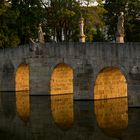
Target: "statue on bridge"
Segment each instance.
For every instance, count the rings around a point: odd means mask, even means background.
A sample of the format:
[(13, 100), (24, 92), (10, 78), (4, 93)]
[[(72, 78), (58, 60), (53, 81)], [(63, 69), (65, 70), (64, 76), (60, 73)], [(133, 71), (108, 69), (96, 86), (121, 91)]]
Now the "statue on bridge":
[(30, 38), (29, 37), (30, 51), (31, 51), (35, 53), (37, 55), (43, 54), (42, 53), (42, 48), (45, 44), (44, 36), (45, 34), (42, 29), (41, 24), (39, 24), (38, 29), (38, 37), (35, 42), (34, 39)]
[(45, 43), (44, 36), (45, 34), (42, 29), (41, 24), (39, 24), (38, 29), (38, 38), (36, 39), (31, 38), (30, 36), (29, 40), (30, 50), (33, 54), (37, 55), (41, 55), (43, 53), (42, 48), (44, 47)]
[(117, 30), (118, 35), (124, 35), (124, 13), (122, 12), (120, 12), (120, 16), (118, 17)]
[(39, 43), (44, 44), (45, 44), (44, 37), (45, 34), (42, 29), (41, 24), (39, 24), (38, 31), (38, 39)]
[(119, 43), (124, 43), (124, 13), (122, 12), (120, 12), (120, 16), (118, 16), (117, 30), (116, 37), (116, 42)]
[(83, 43), (85, 42), (85, 38), (84, 29), (84, 18), (81, 17), (79, 22), (80, 32), (80, 36), (79, 41)]

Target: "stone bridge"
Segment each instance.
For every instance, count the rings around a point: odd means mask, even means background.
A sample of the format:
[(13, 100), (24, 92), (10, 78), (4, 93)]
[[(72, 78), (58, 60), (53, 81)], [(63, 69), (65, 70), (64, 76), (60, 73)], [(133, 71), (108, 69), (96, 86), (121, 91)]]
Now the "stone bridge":
[[(129, 106), (140, 106), (140, 43), (126, 43), (122, 44), (112, 43), (46, 43), (45, 46), (39, 45), (34, 47), (29, 45), (21, 46), (14, 48), (10, 48), (0, 49), (0, 61), (1, 59), (0, 68), (0, 91), (13, 91), (30, 90), (30, 95), (44, 95), (70, 93), (74, 93), (74, 99), (86, 100), (99, 99), (113, 98), (118, 97), (128, 96)], [(25, 80), (30, 82), (29, 83), (23, 84)], [(24, 71), (20, 70), (20, 66), (22, 70)], [(19, 71), (19, 74), (16, 73)], [(29, 73), (27, 77), (27, 73)]]

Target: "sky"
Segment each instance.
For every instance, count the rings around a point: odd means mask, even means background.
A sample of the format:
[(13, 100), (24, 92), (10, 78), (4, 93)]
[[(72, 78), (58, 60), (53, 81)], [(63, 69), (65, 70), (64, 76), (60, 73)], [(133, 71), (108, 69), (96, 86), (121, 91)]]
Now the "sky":
[[(92, 0), (92, 2), (90, 2), (89, 6), (97, 6), (98, 4), (96, 0)], [(80, 0), (82, 2), (82, 6), (86, 6), (86, 1), (84, 0)], [(45, 2), (46, 1), (47, 2), (49, 0), (42, 0)], [(80, 1), (78, 0), (76, 0), (78, 1)], [(94, 3), (94, 1), (95, 1), (95, 2)]]

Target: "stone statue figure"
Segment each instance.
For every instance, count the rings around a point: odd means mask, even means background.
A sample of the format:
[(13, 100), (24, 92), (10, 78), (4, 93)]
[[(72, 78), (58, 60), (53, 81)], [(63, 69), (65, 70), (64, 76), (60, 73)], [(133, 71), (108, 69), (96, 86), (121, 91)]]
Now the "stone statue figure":
[(84, 43), (85, 41), (84, 27), (84, 18), (81, 17), (79, 22), (80, 32), (80, 36), (79, 41)]
[(44, 38), (45, 33), (42, 31), (41, 23), (40, 25), (39, 23), (38, 32), (38, 39), (39, 43), (43, 43), (44, 44), (45, 43)]
[(118, 17), (117, 30), (117, 35), (124, 35), (124, 13), (122, 12), (120, 12), (120, 16)]

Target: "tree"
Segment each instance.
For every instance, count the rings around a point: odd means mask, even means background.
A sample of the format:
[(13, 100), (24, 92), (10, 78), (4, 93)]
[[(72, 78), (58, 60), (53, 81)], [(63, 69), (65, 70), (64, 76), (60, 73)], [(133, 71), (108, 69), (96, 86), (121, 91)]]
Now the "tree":
[(18, 35), (21, 41), (21, 45), (22, 44), (28, 43), (29, 38), (31, 37), (35, 39), (36, 38), (37, 38), (38, 25), (43, 22), (44, 14), (44, 9), (41, 4), (39, 0), (27, 0), (21, 1), (23, 0), (17, 0), (20, 2), (13, 4), (13, 8), (18, 10), (19, 12), (19, 16), (17, 20), (17, 23)]
[(106, 25), (107, 29), (107, 37), (109, 41), (115, 40), (115, 36), (117, 24), (118, 14), (119, 16), (120, 12), (124, 12), (125, 22), (125, 40), (128, 41), (139, 41), (140, 39), (140, 6), (140, 2), (137, 0), (106, 0), (105, 3), (105, 8), (108, 12), (105, 16)]
[(94, 36), (96, 36), (97, 32), (97, 27), (100, 32), (101, 32), (103, 25), (103, 20), (102, 16), (105, 11), (103, 7), (103, 5), (101, 5), (101, 0), (98, 2), (100, 2), (98, 7), (92, 6), (95, 1), (96, 0), (50, 0), (45, 3), (42, 1), (46, 9), (46, 17), (47, 25), (49, 28), (51, 32), (51, 36), (53, 37), (53, 40), (55, 40), (59, 42), (64, 41), (79, 41), (79, 20), (81, 16), (85, 19), (85, 28), (86, 40), (91, 42), (92, 41)]
[[(103, 33), (104, 35), (104, 25), (105, 25), (104, 21), (103, 16), (106, 12), (106, 11), (103, 6), (102, 3), (99, 3), (98, 6), (90, 6), (87, 2), (87, 6), (85, 7), (84, 5), (82, 8), (82, 16), (84, 17), (85, 21), (85, 26), (86, 40), (90, 42), (95, 41), (93, 42), (98, 41), (104, 41), (105, 39)], [(88, 1), (89, 3), (89, 0)]]
[(0, 47), (13, 47), (18, 45), (19, 44), (27, 44), (30, 37), (35, 38), (37, 38), (37, 28), (39, 24), (39, 23), (43, 22), (44, 15), (44, 9), (41, 4), (39, 0), (12, 0), (10, 5), (6, 7), (4, 3), (0, 3), (0, 16), (1, 20), (0, 25)]
[(0, 47), (4, 47), (13, 46), (11, 47), (17, 46), (17, 45), (19, 42), (19, 38), (17, 34), (17, 32), (18, 31), (14, 30), (16, 26), (16, 20), (18, 16), (18, 12), (17, 14), (15, 10), (14, 12), (11, 8), (11, 7), (4, 6), (6, 5), (4, 3), (0, 3), (0, 20), (1, 18), (0, 23)]
[(104, 41), (105, 39), (103, 33), (104, 35), (104, 23), (103, 16), (106, 11), (103, 6), (103, 0), (79, 0), (79, 2), (81, 6), (81, 11), (82, 9), (81, 13), (85, 20), (85, 27), (86, 41), (90, 42), (95, 41), (93, 42), (98, 41)]
[(59, 42), (64, 41), (77, 41), (78, 39), (78, 35), (77, 37), (79, 30), (78, 21), (80, 17), (79, 7), (80, 7), (79, 3), (75, 0), (51, 0), (46, 3), (42, 2), (46, 10), (46, 14), (45, 19), (46, 17), (46, 23), (49, 29), (51, 34), (52, 40), (55, 40)]

